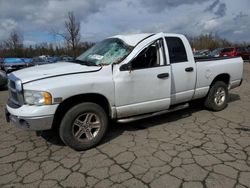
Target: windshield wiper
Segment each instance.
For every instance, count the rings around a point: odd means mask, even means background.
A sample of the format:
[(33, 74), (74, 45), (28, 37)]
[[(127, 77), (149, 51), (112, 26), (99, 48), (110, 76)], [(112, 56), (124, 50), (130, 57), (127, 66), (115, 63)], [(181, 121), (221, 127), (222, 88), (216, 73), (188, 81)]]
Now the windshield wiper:
[(97, 66), (94, 62), (86, 61), (81, 60), (77, 59), (76, 58), (74, 62), (82, 65), (91, 66)]

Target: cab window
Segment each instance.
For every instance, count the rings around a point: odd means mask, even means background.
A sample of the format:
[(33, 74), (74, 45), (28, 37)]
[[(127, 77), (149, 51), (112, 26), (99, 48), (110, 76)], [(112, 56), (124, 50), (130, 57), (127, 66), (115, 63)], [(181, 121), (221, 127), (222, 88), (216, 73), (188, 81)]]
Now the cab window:
[(186, 50), (184, 45), (181, 39), (177, 37), (165, 37), (166, 42), (168, 47), (169, 53), (170, 63), (177, 63), (184, 62), (188, 61)]

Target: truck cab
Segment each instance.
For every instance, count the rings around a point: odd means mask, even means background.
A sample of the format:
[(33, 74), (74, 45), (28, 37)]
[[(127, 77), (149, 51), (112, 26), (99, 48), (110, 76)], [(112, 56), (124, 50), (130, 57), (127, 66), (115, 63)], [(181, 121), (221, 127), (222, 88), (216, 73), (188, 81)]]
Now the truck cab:
[[(117, 108), (117, 114), (118, 118), (127, 116), (136, 115), (142, 112), (146, 113), (163, 110), (174, 104), (191, 100), (193, 96), (195, 88), (196, 72), (196, 68), (194, 58), (192, 55), (191, 47), (185, 37), (181, 35), (164, 35), (163, 33), (159, 33), (144, 40), (137, 45), (129, 56), (123, 61), (121, 65), (115, 65), (113, 77), (115, 86), (115, 100)], [(132, 92), (134, 95), (128, 95), (128, 92)]]

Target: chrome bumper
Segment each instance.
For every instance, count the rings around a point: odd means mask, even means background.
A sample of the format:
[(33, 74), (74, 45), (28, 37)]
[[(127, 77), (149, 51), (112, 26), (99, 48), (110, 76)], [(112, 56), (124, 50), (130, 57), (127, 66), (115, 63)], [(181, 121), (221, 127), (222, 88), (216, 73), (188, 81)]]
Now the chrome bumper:
[(55, 116), (51, 115), (38, 117), (23, 117), (15, 116), (9, 113), (7, 109), (5, 109), (5, 113), (6, 121), (9, 122), (13, 123), (16, 127), (27, 130), (39, 131), (44, 130), (48, 130), (52, 128), (53, 118)]

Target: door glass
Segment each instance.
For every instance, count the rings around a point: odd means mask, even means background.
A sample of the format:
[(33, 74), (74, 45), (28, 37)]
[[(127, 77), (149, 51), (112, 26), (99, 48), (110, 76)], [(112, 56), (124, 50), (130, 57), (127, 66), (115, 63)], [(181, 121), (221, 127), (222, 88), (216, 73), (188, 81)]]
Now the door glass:
[(132, 61), (132, 69), (138, 69), (151, 68), (161, 66), (162, 61), (163, 57), (163, 46), (162, 39), (160, 39), (155, 42), (141, 51), (137, 57)]

